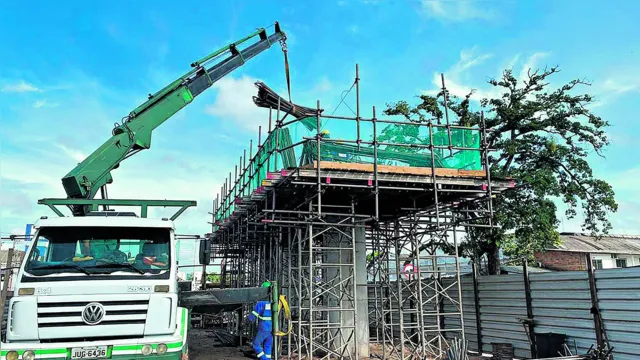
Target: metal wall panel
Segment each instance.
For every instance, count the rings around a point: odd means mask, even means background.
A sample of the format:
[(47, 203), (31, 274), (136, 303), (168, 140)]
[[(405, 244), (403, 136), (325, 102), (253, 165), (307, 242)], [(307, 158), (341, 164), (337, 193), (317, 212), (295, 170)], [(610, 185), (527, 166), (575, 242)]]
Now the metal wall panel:
[(595, 275), (598, 298), (606, 335), (614, 349), (614, 360), (623, 360), (638, 359), (640, 352), (640, 267), (635, 268), (596, 270)]
[[(464, 334), (468, 344), (468, 348), (474, 351), (478, 351), (477, 335), (475, 311), (475, 301), (473, 289), (473, 283), (472, 276), (461, 276), (462, 300), (462, 306), (464, 326)], [(460, 329), (461, 326), (459, 316), (445, 316), (445, 325), (447, 329)], [(449, 302), (445, 302), (444, 308), (446, 313), (452, 313), (456, 311), (455, 305)], [(460, 337), (460, 333), (456, 332), (447, 332), (446, 335), (447, 339), (452, 339), (455, 337)], [(457, 286), (448, 291), (451, 297), (457, 296)], [(445, 280), (445, 284), (449, 283)]]
[(530, 357), (530, 345), (524, 327), (517, 319), (527, 317), (523, 275), (515, 275), (508, 275), (486, 276), (478, 278), (483, 349), (484, 352), (490, 352), (492, 348), (491, 343), (512, 343), (517, 357)]
[(588, 277), (587, 271), (572, 271), (570, 272), (542, 273), (530, 273), (532, 304), (535, 323), (534, 332), (539, 333), (558, 333), (567, 335), (572, 352), (585, 353), (596, 340), (593, 317), (590, 312), (591, 304)]

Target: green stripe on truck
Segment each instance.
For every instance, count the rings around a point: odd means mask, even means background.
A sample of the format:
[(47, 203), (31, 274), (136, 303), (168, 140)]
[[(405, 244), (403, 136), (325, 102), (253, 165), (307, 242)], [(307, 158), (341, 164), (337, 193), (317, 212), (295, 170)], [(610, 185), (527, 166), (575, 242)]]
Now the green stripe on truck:
[[(62, 354), (66, 355), (67, 353), (67, 349), (46, 349), (44, 350), (36, 350), (34, 351), (36, 355), (45, 355)], [(2, 356), (6, 356), (6, 355), (10, 350), (2, 350), (0, 353)], [(21, 355), (27, 350), (19, 350), (21, 351), (17, 351), (19, 355)]]

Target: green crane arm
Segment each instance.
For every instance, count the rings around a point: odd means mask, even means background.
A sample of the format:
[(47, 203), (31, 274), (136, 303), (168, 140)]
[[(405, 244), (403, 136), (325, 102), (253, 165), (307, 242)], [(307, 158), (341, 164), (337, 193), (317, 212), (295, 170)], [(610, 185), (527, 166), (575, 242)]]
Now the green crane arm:
[[(226, 46), (211, 54), (191, 64), (192, 70), (149, 97), (147, 101), (132, 111), (113, 129), (111, 138), (102, 145), (66, 175), (62, 182), (68, 198), (85, 199), (92, 199), (102, 187), (113, 182), (111, 170), (116, 169), (122, 161), (139, 151), (150, 148), (152, 131), (190, 103), (200, 94), (217, 81), (242, 65), (248, 60), (270, 47), (273, 43), (280, 42), (285, 51), (286, 36), (276, 21), (274, 34), (268, 35), (264, 28), (259, 29), (245, 38)], [(85, 215), (86, 208), (82, 206), (72, 206), (73, 216)]]

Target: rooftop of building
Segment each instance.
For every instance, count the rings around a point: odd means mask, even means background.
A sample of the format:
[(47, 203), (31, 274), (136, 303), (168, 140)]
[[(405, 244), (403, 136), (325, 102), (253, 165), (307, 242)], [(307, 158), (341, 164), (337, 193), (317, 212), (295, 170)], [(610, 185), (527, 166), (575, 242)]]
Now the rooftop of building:
[(628, 254), (640, 255), (640, 235), (604, 235), (597, 237), (582, 233), (574, 233), (564, 232), (560, 234), (561, 243), (556, 246), (550, 246), (546, 250), (586, 253)]

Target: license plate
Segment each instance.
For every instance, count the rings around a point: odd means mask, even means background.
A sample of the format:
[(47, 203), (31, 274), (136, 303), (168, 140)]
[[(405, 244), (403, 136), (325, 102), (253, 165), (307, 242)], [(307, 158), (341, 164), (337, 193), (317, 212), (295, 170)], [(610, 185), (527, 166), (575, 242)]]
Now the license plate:
[(107, 358), (107, 346), (99, 346), (95, 347), (71, 348), (71, 359), (88, 359)]

